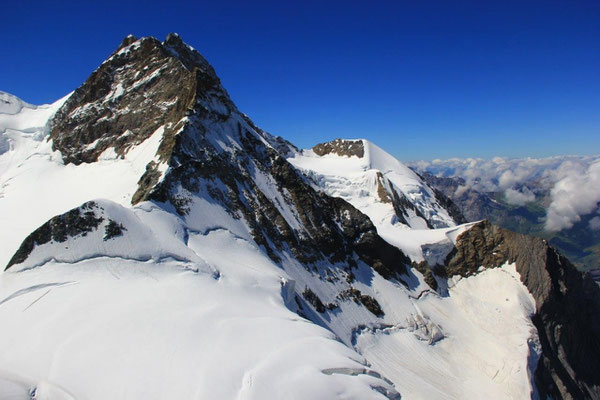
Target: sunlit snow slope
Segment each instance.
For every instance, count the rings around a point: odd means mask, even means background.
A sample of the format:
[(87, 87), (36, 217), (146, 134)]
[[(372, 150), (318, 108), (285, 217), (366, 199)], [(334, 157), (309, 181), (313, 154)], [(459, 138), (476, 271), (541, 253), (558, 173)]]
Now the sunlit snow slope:
[[(255, 246), (225, 230), (194, 234), (189, 249), (183, 241), (184, 230), (180, 220), (148, 203), (130, 210), (111, 202), (98, 201), (90, 209), (105, 220), (99, 229), (60, 244), (51, 243), (41, 247), (30, 261), (4, 274), (0, 282), (0, 321), (4, 322), (0, 336), (0, 378), (37, 391), (37, 399), (124, 399), (141, 397), (151, 399), (195, 398), (244, 399), (292, 398), (303, 399), (358, 398), (384, 398), (380, 393), (393, 393), (391, 386), (375, 376), (367, 375), (362, 357), (336, 340), (334, 335), (291, 312), (285, 304), (290, 279)], [(123, 234), (105, 241), (105, 227), (110, 218), (122, 224)], [(58, 253), (56, 246), (77, 248), (68, 260), (53, 260), (49, 255)], [(342, 372), (326, 374), (329, 369)]]

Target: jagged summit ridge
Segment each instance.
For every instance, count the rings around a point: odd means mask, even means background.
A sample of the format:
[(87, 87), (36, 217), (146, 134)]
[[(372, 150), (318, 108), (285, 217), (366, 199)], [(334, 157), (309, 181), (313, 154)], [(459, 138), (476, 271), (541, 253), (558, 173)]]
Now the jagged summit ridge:
[(130, 147), (141, 143), (162, 127), (164, 131), (161, 149), (162, 156), (168, 158), (172, 138), (182, 127), (185, 118), (201, 101), (213, 103), (208, 112), (212, 118), (226, 118), (235, 108), (212, 67), (199, 53), (188, 46), (176, 34), (170, 34), (163, 43), (152, 37), (137, 39), (132, 36), (126, 37), (118, 48), (73, 94), (55, 115), (51, 122), (50, 138), (53, 142), (54, 149), (61, 152), (66, 163), (95, 162), (101, 153), (112, 147), (118, 155), (124, 155)]

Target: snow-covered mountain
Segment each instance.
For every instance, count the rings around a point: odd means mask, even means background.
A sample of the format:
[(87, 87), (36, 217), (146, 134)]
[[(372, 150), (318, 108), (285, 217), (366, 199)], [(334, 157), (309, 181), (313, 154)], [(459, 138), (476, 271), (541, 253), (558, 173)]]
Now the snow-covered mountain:
[(599, 289), (542, 241), (517, 235), (485, 223), (458, 225), (463, 219), (451, 202), (378, 146), (363, 140), (338, 140), (301, 151), (283, 139), (264, 132), (236, 108), (208, 61), (173, 33), (164, 41), (130, 36), (75, 92), (51, 105), (36, 107), (3, 93), (0, 111), (0, 183), (1, 263), (7, 267), (0, 277), (0, 397), (44, 399), (171, 398), (423, 399), (600, 397), (600, 386), (594, 373), (600, 361)]
[(330, 196), (342, 198), (367, 215), (376, 227), (379, 234), (388, 242), (401, 249), (414, 260), (423, 261), (421, 245), (423, 240), (430, 240), (432, 229), (453, 227), (464, 219), (446, 198), (428, 186), (417, 174), (379, 147), (366, 140), (345, 140), (337, 139), (331, 142), (318, 144), (313, 149), (293, 152), (288, 155), (288, 161), (310, 178), (316, 190), (322, 190)]

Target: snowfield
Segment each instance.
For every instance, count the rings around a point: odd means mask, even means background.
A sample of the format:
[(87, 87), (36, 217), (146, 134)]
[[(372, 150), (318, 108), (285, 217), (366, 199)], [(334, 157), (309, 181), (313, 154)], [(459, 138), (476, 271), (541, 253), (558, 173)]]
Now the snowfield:
[(381, 329), (363, 331), (356, 339), (356, 349), (368, 359), (372, 366), (393, 381), (405, 399), (474, 399), (484, 397), (490, 399), (530, 399), (532, 388), (531, 367), (535, 367), (540, 351), (536, 330), (530, 320), (535, 310), (535, 302), (520, 280), (513, 264), (504, 267), (485, 271), (475, 276), (458, 280), (449, 290), (449, 297), (440, 297), (431, 293), (414, 302), (415, 311), (413, 323)]
[(53, 398), (55, 387), (65, 393), (65, 399), (146, 398), (223, 398), (258, 399), (287, 397), (300, 399), (361, 398), (385, 398), (370, 387), (392, 390), (389, 384), (369, 375), (323, 374), (323, 370), (335, 368), (365, 370), (364, 361), (357, 354), (337, 341), (331, 333), (299, 317), (286, 308), (281, 297), (281, 277), (267, 272), (247, 280), (225, 274), (217, 277), (209, 271), (195, 271), (176, 261), (150, 262), (100, 258), (80, 262), (76, 265), (53, 263), (44, 267), (16, 274), (8, 273), (3, 277), (0, 292), (14, 294), (1, 300), (0, 320), (11, 321), (1, 332), (2, 371), (16, 371), (26, 385), (38, 388), (37, 398)]
[[(295, 153), (287, 160), (298, 168), (308, 173), (315, 182), (317, 187), (322, 189), (331, 196), (341, 197), (369, 216), (376, 225), (400, 225), (404, 228), (423, 229), (427, 228), (426, 221), (412, 210), (409, 210), (408, 226), (395, 221), (393, 209), (390, 205), (382, 202), (377, 193), (378, 184), (377, 173), (381, 174), (384, 178), (383, 184), (388, 189), (394, 188), (399, 193), (405, 195), (422, 213), (427, 219), (432, 221), (436, 227), (446, 227), (455, 225), (452, 219), (444, 209), (436, 202), (433, 191), (411, 170), (392, 156), (376, 145), (364, 139), (359, 139), (364, 149), (363, 157), (329, 154), (322, 156), (316, 155), (313, 150), (305, 150)], [(354, 140), (343, 140), (349, 142)]]

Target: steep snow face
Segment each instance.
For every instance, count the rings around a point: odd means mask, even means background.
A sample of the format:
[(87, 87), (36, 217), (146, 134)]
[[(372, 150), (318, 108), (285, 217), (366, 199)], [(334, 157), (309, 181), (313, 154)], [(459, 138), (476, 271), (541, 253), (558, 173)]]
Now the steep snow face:
[[(0, 321), (12, 320), (0, 333), (0, 351), (4, 356), (0, 376), (13, 390), (37, 391), (39, 398), (123, 398), (142, 395), (147, 398), (200, 397), (267, 399), (286, 395), (296, 398), (397, 398), (397, 389), (406, 398), (524, 398), (531, 390), (528, 360), (535, 366), (536, 337), (529, 318), (536, 306), (511, 265), (481, 273), (470, 278), (452, 279), (444, 297), (430, 290), (417, 271), (407, 273), (401, 282), (387, 280), (362, 262), (357, 262), (349, 291), (342, 266), (322, 263), (312, 271), (291, 257), (275, 264), (235, 219), (215, 205), (200, 201), (193, 206), (194, 211), (182, 219), (148, 201), (130, 209), (105, 200), (96, 200), (78, 209), (78, 216), (89, 221), (83, 224), (69, 212), (71, 224), (54, 222), (45, 235), (33, 232), (38, 242), (23, 261), (12, 266), (0, 279)], [(380, 308), (380, 316), (363, 306), (370, 302)], [(447, 230), (445, 240), (451, 244), (457, 234)], [(100, 377), (96, 372), (99, 364), (107, 372)], [(36, 346), (15, 346), (15, 340)], [(390, 379), (396, 389), (380, 376)]]
[[(335, 197), (340, 197), (352, 204), (371, 219), (382, 237), (418, 261), (423, 260), (420, 248), (422, 240), (414, 240), (414, 230), (429, 230), (433, 228), (455, 227), (455, 221), (439, 203), (433, 190), (415, 173), (381, 148), (366, 140), (339, 140), (319, 145), (311, 150), (304, 150), (290, 154), (288, 161), (305, 173), (314, 184), (315, 188)], [(424, 236), (429, 236), (431, 232), (424, 232)]]

